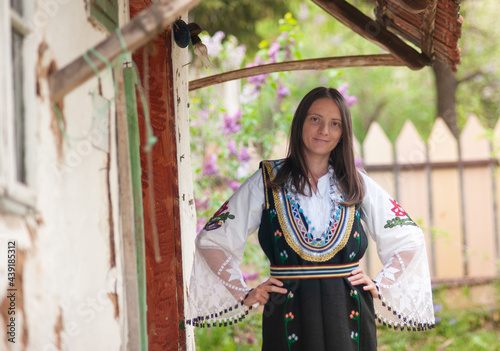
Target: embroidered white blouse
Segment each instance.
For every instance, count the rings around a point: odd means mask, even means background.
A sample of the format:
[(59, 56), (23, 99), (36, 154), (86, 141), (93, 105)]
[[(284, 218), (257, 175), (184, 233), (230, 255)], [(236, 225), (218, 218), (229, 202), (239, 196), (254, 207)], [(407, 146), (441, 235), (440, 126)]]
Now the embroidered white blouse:
[[(360, 172), (364, 180), (365, 194), (360, 210), (365, 230), (376, 243), (378, 255), (384, 266), (375, 279), (380, 294), (379, 299), (374, 299), (375, 311), (379, 321), (394, 328), (425, 329), (435, 326), (431, 286), (426, 249), (423, 232), (411, 219), (400, 205), (382, 188), (367, 175)], [(241, 262), (247, 238), (258, 229), (265, 204), (265, 196), (262, 171), (258, 170), (244, 182), (216, 214), (215, 230), (202, 230), (198, 235), (196, 241), (196, 249), (188, 296), (187, 316), (189, 324), (203, 324), (207, 321), (221, 323), (242, 319), (248, 311), (242, 302), (249, 289), (245, 283), (239, 266)], [(337, 206), (341, 199), (335, 185), (331, 182), (333, 169), (329, 173), (318, 180), (317, 191), (310, 196), (305, 196), (291, 192), (296, 198), (311, 224), (313, 236), (320, 235), (328, 225), (331, 217), (332, 205)]]

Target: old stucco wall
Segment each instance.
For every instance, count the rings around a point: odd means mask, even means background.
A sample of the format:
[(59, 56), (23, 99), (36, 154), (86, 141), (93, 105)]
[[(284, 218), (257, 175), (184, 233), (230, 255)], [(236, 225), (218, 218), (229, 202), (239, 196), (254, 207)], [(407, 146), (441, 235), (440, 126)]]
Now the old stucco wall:
[[(8, 302), (2, 293), (7, 290), (7, 279), (0, 279), (0, 318), (0, 350), (120, 350), (125, 333), (121, 275), (122, 271), (118, 211), (118, 192), (113, 104), (97, 113), (94, 104), (106, 101), (92, 96), (95, 92), (109, 101), (113, 100), (114, 91), (110, 72), (102, 72), (100, 80), (93, 78), (65, 97), (61, 110), (63, 122), (59, 123), (49, 101), (47, 76), (52, 69), (62, 67), (105, 38), (107, 34), (88, 21), (85, 1), (51, 0), (37, 2), (29, 19), (33, 28), (31, 40), (36, 50), (33, 68), (36, 72), (37, 93), (33, 113), (27, 116), (28, 130), (28, 180), (36, 198), (36, 211), (26, 216), (1, 213), (0, 221), (0, 277), (6, 277), (7, 241), (16, 240), (17, 257), (16, 343), (7, 342)], [(92, 121), (98, 113), (103, 119)]]

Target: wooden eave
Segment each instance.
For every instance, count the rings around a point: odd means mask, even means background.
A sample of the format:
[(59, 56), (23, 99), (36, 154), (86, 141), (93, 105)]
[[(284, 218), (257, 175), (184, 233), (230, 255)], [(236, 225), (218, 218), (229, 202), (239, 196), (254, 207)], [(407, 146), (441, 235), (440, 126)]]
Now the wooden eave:
[[(376, 20), (367, 16), (354, 6), (343, 0), (312, 0), (320, 7), (361, 36), (380, 46), (392, 56), (382, 55), (335, 57), (270, 64), (220, 74), (190, 82), (190, 91), (210, 85), (260, 74), (289, 70), (322, 69), (361, 66), (398, 66), (403, 64), (415, 70), (431, 64), (436, 57), (443, 58), (455, 72), (460, 62), (460, 50), (458, 46), (463, 18), (459, 15), (459, 0), (376, 0)], [(175, 20), (181, 13), (196, 5), (201, 0), (163, 0), (152, 5), (121, 29), (121, 36), (115, 33), (93, 48), (104, 60), (87, 52), (65, 67), (50, 75), (49, 80), (52, 101), (59, 101), (66, 94), (95, 74), (93, 67), (102, 70), (110, 62), (126, 50), (133, 51), (144, 45)], [(418, 51), (402, 39), (408, 40), (423, 52)], [(92, 67), (87, 61), (92, 61)]]
[(366, 39), (378, 45), (385, 50), (389, 52), (394, 56), (402, 60), (410, 69), (420, 69), (429, 64), (430, 64), (430, 58), (417, 51), (406, 43), (396, 35), (387, 29), (380, 23), (375, 21), (347, 2), (343, 0), (312, 0), (319, 6), (342, 23)]
[(429, 65), (438, 57), (443, 58), (448, 63), (452, 70), (456, 71), (460, 62), (460, 50), (458, 46), (458, 40), (461, 35), (461, 27), (463, 20), (459, 13), (459, 5), (458, 0), (373, 0), (376, 5), (375, 9), (376, 19), (367, 16), (354, 6), (343, 0), (311, 0), (342, 23), (363, 37), (379, 46), (389, 54), (385, 55), (375, 55), (334, 57), (266, 64), (227, 72), (191, 81), (189, 85), (189, 90), (194, 90), (215, 84), (257, 75), (281, 71), (337, 68), (371, 66), (398, 66), (405, 65), (412, 69), (417, 70)]
[(408, 0), (377, 0), (377, 5), (376, 9), (377, 21), (398, 35), (421, 48), (423, 53), (433, 61), (436, 56), (446, 61), (452, 70), (456, 71), (461, 60), (458, 41), (461, 36), (461, 30), (463, 19), (459, 12), (460, 8), (459, 1), (453, 0), (429, 0), (428, 6), (421, 11), (412, 10), (404, 5)]

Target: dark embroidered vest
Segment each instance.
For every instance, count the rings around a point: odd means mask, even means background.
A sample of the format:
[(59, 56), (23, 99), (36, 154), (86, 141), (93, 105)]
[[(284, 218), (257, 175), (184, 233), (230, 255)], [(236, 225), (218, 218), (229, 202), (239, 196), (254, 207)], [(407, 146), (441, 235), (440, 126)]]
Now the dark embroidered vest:
[(287, 192), (287, 188), (277, 189), (272, 189), (269, 183), (275, 176), (281, 161), (262, 161), (261, 166), (265, 189), (266, 201), (258, 236), (262, 248), (270, 261), (271, 265), (307, 265), (330, 264), (341, 264), (358, 261), (363, 255), (367, 246), (367, 238), (361, 225), (357, 206), (345, 207), (341, 206), (331, 220), (329, 227), (321, 238), (314, 238), (308, 231), (308, 224), (299, 206)]

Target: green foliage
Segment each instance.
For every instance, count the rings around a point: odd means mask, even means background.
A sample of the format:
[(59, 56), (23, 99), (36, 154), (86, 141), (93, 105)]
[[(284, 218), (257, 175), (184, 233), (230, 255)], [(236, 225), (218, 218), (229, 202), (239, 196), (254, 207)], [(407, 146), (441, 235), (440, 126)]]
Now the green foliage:
[(247, 47), (248, 52), (253, 55), (256, 52), (258, 44), (262, 38), (255, 34), (255, 26), (258, 21), (264, 18), (269, 18), (275, 23), (287, 10), (287, 6), (286, 1), (280, 0), (255, 1), (251, 0), (241, 0), (237, 1), (225, 0), (210, 0), (200, 2), (189, 14), (190, 19), (196, 22), (205, 30), (212, 35), (219, 31), (238, 37)]
[(464, 18), (462, 39), (460, 43), (462, 59), (456, 78), (460, 81), (457, 91), (457, 112), (462, 126), (470, 114), (476, 114), (485, 127), (493, 128), (497, 122), (500, 115), (500, 68), (497, 63), (500, 56), (500, 31), (495, 14), (499, 8), (498, 2), (494, 0), (470, 0), (461, 3), (461, 13)]
[(396, 351), (419, 350), (423, 351), (436, 350), (461, 350), (465, 351), (472, 350), (500, 350), (500, 324), (499, 317), (500, 309), (492, 310), (485, 309), (471, 310), (466, 311), (462, 310), (453, 310), (437, 312), (439, 320), (435, 328), (429, 331), (416, 333), (404, 331), (395, 331), (384, 328), (378, 328), (378, 336), (379, 350)]
[[(379, 351), (400, 351), (456, 350), (460, 351), (477, 350), (500, 350), (500, 300), (500, 281), (491, 283), (497, 298), (494, 307), (467, 307), (457, 303), (456, 299), (477, 303), (470, 295), (470, 287), (465, 285), (460, 294), (450, 294), (450, 289), (443, 285), (433, 291), (435, 307), (436, 325), (434, 329), (423, 332), (394, 331), (382, 327), (378, 328)], [(489, 286), (484, 286), (485, 290)]]
[(196, 350), (205, 351), (244, 351), (261, 350), (262, 340), (262, 336), (260, 332), (261, 326), (261, 314), (254, 312), (248, 315), (244, 320), (244, 321), (235, 325), (224, 327), (196, 329)]

